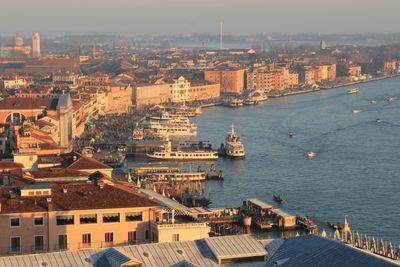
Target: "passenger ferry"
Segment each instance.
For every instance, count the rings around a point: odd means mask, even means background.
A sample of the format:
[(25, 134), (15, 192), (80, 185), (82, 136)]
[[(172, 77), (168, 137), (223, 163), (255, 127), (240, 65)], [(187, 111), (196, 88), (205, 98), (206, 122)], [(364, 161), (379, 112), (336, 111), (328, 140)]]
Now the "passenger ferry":
[(225, 100), (223, 103), (224, 106), (231, 107), (242, 107), (244, 105), (244, 101), (241, 99), (237, 98), (233, 98), (231, 99)]
[(228, 132), (228, 134), (225, 140), (225, 145), (222, 145), (222, 149), (225, 155), (229, 157), (236, 158), (244, 158), (245, 154), (245, 150), (244, 145), (240, 136), (235, 132), (234, 126), (232, 123), (232, 128), (230, 132)]
[(266, 94), (261, 91), (257, 90), (253, 91), (249, 94), (249, 96), (244, 100), (244, 104), (249, 105), (257, 104), (264, 101), (268, 100), (268, 98)]
[(174, 119), (163, 122), (159, 121), (160, 122), (149, 121), (144, 125), (145, 129), (149, 131), (151, 135), (159, 137), (193, 137), (197, 136), (197, 126), (193, 123), (191, 123), (187, 120), (179, 120)]
[(150, 160), (181, 161), (188, 161), (205, 160), (209, 160), (209, 161), (218, 159), (218, 152), (211, 150), (201, 150), (183, 151), (179, 150), (175, 151), (172, 151), (171, 142), (167, 141), (164, 145), (160, 146), (159, 150), (152, 153), (145, 154)]
[(188, 181), (192, 182), (197, 181), (205, 181), (206, 179), (206, 172), (161, 172), (157, 173), (151, 173), (145, 174), (140, 177), (143, 179), (148, 179), (156, 182), (169, 181), (177, 182), (184, 181)]
[(358, 88), (353, 88), (349, 89), (345, 92), (348, 94), (356, 94), (360, 91), (359, 90)]

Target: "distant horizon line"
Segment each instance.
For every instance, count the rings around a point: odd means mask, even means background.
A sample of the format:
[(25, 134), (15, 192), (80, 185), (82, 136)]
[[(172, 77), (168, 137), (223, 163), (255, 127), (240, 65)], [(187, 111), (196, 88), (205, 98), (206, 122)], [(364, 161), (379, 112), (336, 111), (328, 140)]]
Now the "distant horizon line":
[[(79, 33), (57, 32), (59, 33), (52, 32), (40, 31), (36, 30), (31, 32), (24, 31), (8, 32), (0, 32), (0, 37), (11, 37), (17, 34), (24, 36), (30, 36), (37, 31), (40, 35), (54, 37), (70, 36), (72, 37), (87, 36), (97, 36), (120, 37), (127, 37), (142, 36), (157, 37), (180, 36), (184, 37), (187, 36), (199, 36), (203, 35), (208, 36), (218, 36), (220, 32), (204, 32), (182, 33), (172, 33), (168, 34), (154, 33), (95, 33), (85, 32)], [(366, 36), (373, 35), (400, 36), (400, 32), (369, 32), (339, 33), (332, 33), (310, 32), (301, 32), (295, 33), (281, 32), (275, 31), (277, 32), (264, 32), (244, 34), (228, 33), (224, 32), (224, 36), (241, 37), (266, 36), (270, 35), (291, 36), (302, 36), (300, 35), (321, 36)]]

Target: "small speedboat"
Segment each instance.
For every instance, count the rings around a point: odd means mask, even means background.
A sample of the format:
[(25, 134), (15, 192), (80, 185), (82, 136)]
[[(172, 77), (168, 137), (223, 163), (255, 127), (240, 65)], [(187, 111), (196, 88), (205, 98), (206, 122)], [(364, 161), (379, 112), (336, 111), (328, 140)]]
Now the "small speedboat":
[(394, 96), (389, 96), (388, 98), (387, 96), (387, 101), (390, 102), (392, 102), (396, 100), (396, 97)]
[(342, 226), (341, 228), (340, 223), (329, 223), (328, 221), (327, 225), (331, 228), (335, 230), (340, 230), (338, 231), (342, 230)]
[(363, 110), (359, 109), (352, 109), (352, 113), (355, 114), (359, 113)]
[(351, 88), (353, 89), (349, 89), (345, 92), (348, 94), (356, 94), (360, 91), (359, 90), (358, 88)]
[(288, 134), (290, 138), (293, 138), (294, 137), (294, 133), (293, 132), (289, 132)]
[(274, 201), (276, 201), (278, 203), (282, 203), (283, 201), (283, 199), (281, 195), (275, 195), (274, 193), (273, 197)]
[(377, 102), (377, 101), (373, 99), (368, 102), (371, 104), (376, 104)]
[(310, 158), (310, 159), (315, 157), (316, 156), (316, 152), (310, 151), (307, 152), (307, 157)]
[(377, 123), (381, 123), (383, 120), (380, 118), (378, 118), (374, 121)]

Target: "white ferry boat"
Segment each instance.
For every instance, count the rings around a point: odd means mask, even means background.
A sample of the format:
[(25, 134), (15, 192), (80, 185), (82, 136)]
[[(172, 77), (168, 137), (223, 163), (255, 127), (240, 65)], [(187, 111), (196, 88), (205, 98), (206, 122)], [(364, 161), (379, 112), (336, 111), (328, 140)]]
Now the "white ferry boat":
[(242, 107), (244, 105), (244, 101), (242, 99), (235, 98), (225, 101), (224, 105), (230, 107)]
[(158, 137), (196, 137), (197, 135), (197, 128), (195, 125), (189, 124), (188, 125), (182, 124), (174, 124), (170, 123), (164, 124), (158, 123), (160, 124), (152, 124), (149, 126), (149, 130), (153, 133), (152, 134)]
[(349, 89), (345, 92), (348, 94), (356, 94), (360, 91), (359, 90), (358, 88), (353, 88)]
[(263, 102), (267, 100), (268, 100), (268, 96), (263, 92), (259, 90), (254, 90), (256, 91), (252, 91), (249, 95), (244, 101), (244, 104), (250, 105), (255, 104), (259, 104), (257, 103)]
[(229, 157), (236, 158), (243, 158), (245, 155), (245, 150), (244, 145), (240, 136), (235, 132), (234, 126), (232, 123), (232, 128), (230, 132), (228, 132), (228, 134), (225, 140), (225, 144), (223, 147), (224, 154)]
[(176, 151), (172, 151), (171, 142), (167, 141), (164, 145), (160, 146), (159, 150), (152, 153), (145, 154), (150, 160), (175, 161), (183, 161), (212, 160), (218, 160), (218, 152), (211, 150), (202, 150), (182, 151), (178, 150)]

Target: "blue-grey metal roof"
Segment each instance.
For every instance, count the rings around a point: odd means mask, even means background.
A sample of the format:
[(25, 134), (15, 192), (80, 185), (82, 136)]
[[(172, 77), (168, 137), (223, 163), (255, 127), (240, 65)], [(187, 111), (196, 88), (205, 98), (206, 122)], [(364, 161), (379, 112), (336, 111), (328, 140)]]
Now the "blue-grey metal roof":
[(62, 94), (61, 96), (60, 94), (57, 104), (57, 108), (64, 107), (64, 108), (72, 105), (72, 101), (70, 95), (68, 94)]
[(349, 246), (337, 241), (313, 235), (306, 235), (304, 236), (295, 237), (285, 240), (282, 244), (267, 262), (266, 267), (295, 267), (309, 266), (318, 267), (338, 267), (381, 267), (400, 266), (394, 263), (352, 247)]

